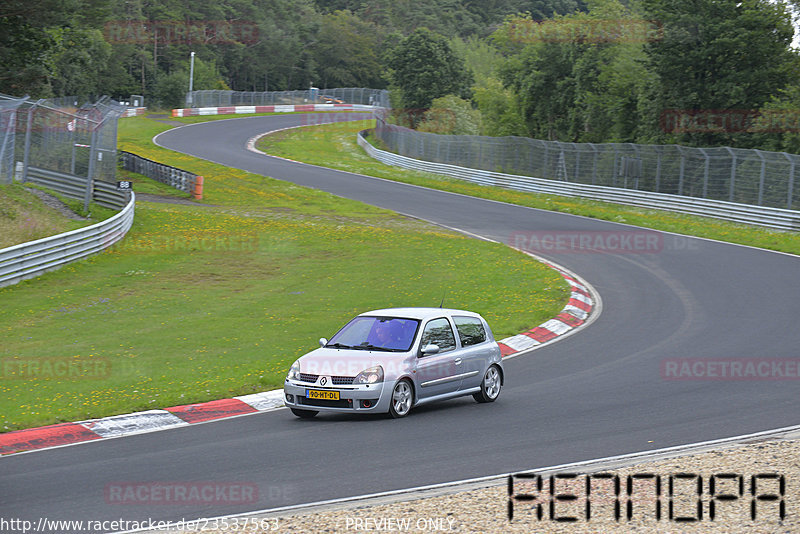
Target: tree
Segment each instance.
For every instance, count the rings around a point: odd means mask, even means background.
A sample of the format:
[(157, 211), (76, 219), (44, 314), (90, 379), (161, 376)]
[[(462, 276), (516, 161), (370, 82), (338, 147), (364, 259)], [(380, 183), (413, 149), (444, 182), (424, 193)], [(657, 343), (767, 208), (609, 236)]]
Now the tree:
[(314, 50), (314, 54), (319, 66), (319, 86), (324, 88), (333, 87), (359, 87), (380, 88), (385, 87), (386, 83), (381, 76), (383, 70), (378, 58), (379, 38), (380, 33), (375, 25), (361, 20), (348, 11), (338, 11), (323, 16)]
[(504, 87), (500, 81), (490, 77), (484, 86), (479, 86), (474, 89), (473, 100), (477, 103), (482, 119), (482, 134), (490, 136), (526, 136), (526, 131), (524, 121), (519, 111), (515, 93), (509, 89)]
[(453, 95), (448, 95), (434, 100), (430, 108), (425, 113), (422, 121), (417, 130), (432, 133), (456, 135), (480, 135), (482, 129), (481, 112), (473, 108), (470, 102)]
[(111, 47), (103, 38), (102, 33), (98, 30), (85, 30), (69, 28), (49, 30), (56, 44), (51, 51), (52, 61), (54, 68), (50, 82), (55, 94), (85, 97), (99, 97), (98, 92), (106, 92), (103, 88), (105, 81), (102, 75), (106, 71), (111, 52)]
[[(796, 57), (790, 48), (793, 35), (791, 18), (784, 5), (763, 0), (642, 0), (649, 15), (663, 24), (663, 38), (649, 43), (645, 48), (649, 67), (656, 75), (658, 91), (655, 96), (663, 110), (756, 110), (786, 85), (791, 76)], [(680, 133), (674, 138), (678, 143), (702, 146), (747, 142), (731, 132), (704, 131)]]
[(4, 0), (0, 5), (0, 92), (20, 96), (27, 94), (41, 98), (51, 96), (52, 92), (47, 77), (53, 73), (52, 51), (57, 47), (57, 42), (47, 30), (49, 28), (68, 25), (79, 7), (77, 0)]
[(539, 139), (571, 141), (575, 130), (575, 106), (577, 85), (574, 67), (580, 55), (579, 47), (571, 43), (538, 43), (527, 46), (520, 56), (513, 58), (501, 69), (500, 74), (504, 84), (516, 92), (529, 136)]
[(400, 42), (390, 55), (388, 66), (392, 87), (398, 89), (402, 95), (402, 104), (406, 109), (423, 110), (429, 108), (434, 99), (450, 94), (469, 99), (473, 75), (466, 69), (463, 59), (455, 55), (445, 38), (422, 27)]
[[(165, 107), (182, 107), (185, 103), (185, 96), (188, 89), (189, 71), (181, 67), (174, 72), (160, 77), (156, 84), (154, 95), (155, 101)], [(207, 90), (211, 89), (226, 90), (230, 89), (221, 77), (213, 61), (204, 61), (199, 58), (195, 58), (193, 89), (198, 90)]]

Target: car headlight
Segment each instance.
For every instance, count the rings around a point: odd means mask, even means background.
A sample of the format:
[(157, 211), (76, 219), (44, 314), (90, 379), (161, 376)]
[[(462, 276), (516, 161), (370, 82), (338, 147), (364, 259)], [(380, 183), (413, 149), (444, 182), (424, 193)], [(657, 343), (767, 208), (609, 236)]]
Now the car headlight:
[(374, 366), (363, 371), (356, 376), (354, 380), (354, 384), (370, 384), (374, 383), (383, 382), (384, 378), (384, 374), (382, 366)]
[(295, 380), (300, 381), (300, 368), (299, 359), (292, 364), (287, 376), (287, 379), (291, 380)]

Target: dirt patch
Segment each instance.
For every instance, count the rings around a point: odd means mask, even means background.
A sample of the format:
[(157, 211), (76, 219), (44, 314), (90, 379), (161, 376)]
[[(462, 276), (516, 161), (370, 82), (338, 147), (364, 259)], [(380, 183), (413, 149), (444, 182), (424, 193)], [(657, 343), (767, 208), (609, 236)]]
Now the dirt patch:
[(26, 191), (30, 192), (39, 198), (44, 204), (58, 212), (65, 217), (74, 220), (79, 220), (84, 221), (88, 219), (81, 216), (73, 211), (65, 204), (61, 200), (54, 196), (38, 189), (34, 188), (25, 187)]

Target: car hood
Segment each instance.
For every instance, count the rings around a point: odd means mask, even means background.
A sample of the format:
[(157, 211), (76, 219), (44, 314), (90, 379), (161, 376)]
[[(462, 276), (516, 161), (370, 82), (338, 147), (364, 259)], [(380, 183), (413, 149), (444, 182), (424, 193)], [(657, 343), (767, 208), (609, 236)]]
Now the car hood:
[(384, 373), (388, 376), (394, 376), (401, 372), (406, 367), (408, 360), (413, 357), (408, 353), (341, 349), (319, 348), (299, 358), (300, 373), (330, 376), (341, 376), (354, 377), (363, 370), (379, 365), (384, 368)]

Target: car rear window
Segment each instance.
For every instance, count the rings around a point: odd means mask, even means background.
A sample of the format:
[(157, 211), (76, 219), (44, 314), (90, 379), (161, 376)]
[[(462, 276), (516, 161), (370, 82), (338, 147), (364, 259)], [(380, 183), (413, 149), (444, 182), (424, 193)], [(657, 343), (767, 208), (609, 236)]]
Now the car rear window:
[(482, 321), (476, 317), (456, 316), (453, 317), (462, 346), (468, 346), (483, 343), (486, 339), (486, 333)]

